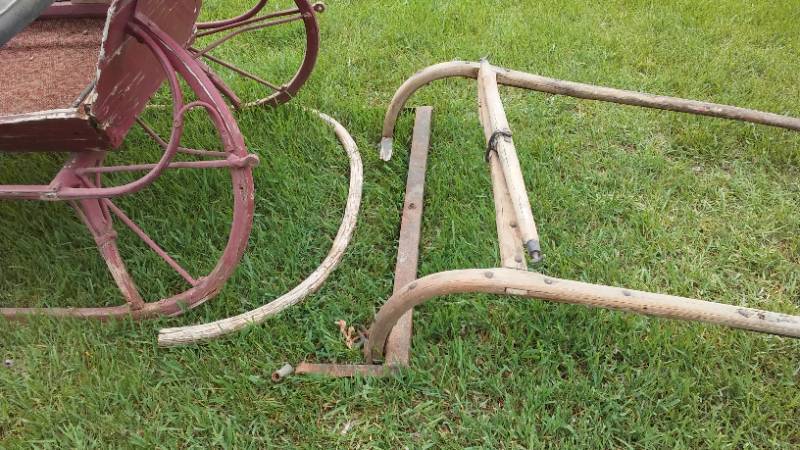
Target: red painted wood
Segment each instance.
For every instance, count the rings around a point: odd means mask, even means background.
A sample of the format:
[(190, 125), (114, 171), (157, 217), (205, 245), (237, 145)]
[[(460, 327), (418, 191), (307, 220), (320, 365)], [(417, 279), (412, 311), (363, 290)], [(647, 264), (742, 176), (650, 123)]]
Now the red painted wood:
[(99, 63), (100, 74), (96, 88), (97, 98), (92, 107), (92, 113), (96, 118), (99, 125), (108, 135), (111, 143), (114, 147), (119, 146), (138, 115), (142, 112), (151, 97), (166, 79), (163, 70), (150, 50), (127, 34), (126, 28), (134, 13), (145, 16), (181, 45), (185, 45), (192, 37), (195, 23), (200, 11), (200, 0), (173, 0), (166, 2), (162, 0), (119, 0), (113, 4), (109, 12), (108, 34), (104, 42)]
[(103, 133), (99, 133), (93, 126), (86, 114), (82, 114), (76, 110), (56, 110), (30, 114), (0, 117), (0, 152), (36, 152), (40, 151), (51, 152), (105, 150), (109, 148), (110, 144)]

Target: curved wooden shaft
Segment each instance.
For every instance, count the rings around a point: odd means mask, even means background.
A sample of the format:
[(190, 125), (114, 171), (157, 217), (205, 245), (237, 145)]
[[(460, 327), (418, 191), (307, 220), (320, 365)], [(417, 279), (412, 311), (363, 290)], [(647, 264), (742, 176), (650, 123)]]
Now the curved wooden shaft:
[(363, 187), (363, 165), (356, 143), (348, 131), (337, 121), (328, 115), (315, 111), (321, 119), (331, 126), (350, 159), (350, 178), (349, 191), (343, 219), (328, 255), (319, 267), (296, 287), (282, 296), (254, 310), (235, 316), (213, 322), (191, 326), (160, 329), (158, 339), (159, 346), (175, 346), (206, 341), (224, 336), (242, 329), (248, 326), (260, 323), (301, 301), (319, 289), (340, 263), (349, 244), (355, 228), (360, 207)]
[(369, 333), (369, 342), (365, 348), (366, 362), (371, 363), (382, 359), (387, 336), (398, 319), (407, 311), (435, 297), (452, 294), (471, 293), (510, 294), (559, 302), (626, 311), (653, 316), (717, 324), (740, 329), (800, 338), (800, 317), (676, 296), (640, 291), (548, 277), (539, 273), (500, 268), (447, 271), (426, 276), (407, 285), (390, 298), (378, 312)]
[[(725, 105), (598, 86), (555, 79), (518, 71), (492, 66), (497, 74), (497, 80), (499, 84), (554, 94), (673, 111), (737, 120), (800, 131), (800, 119), (761, 111)], [(420, 71), (406, 81), (396, 92), (385, 115), (381, 146), (381, 158), (388, 161), (391, 157), (395, 124), (408, 99), (420, 88), (436, 80), (454, 77), (470, 78), (477, 79), (481, 63), (456, 61), (431, 66)]]

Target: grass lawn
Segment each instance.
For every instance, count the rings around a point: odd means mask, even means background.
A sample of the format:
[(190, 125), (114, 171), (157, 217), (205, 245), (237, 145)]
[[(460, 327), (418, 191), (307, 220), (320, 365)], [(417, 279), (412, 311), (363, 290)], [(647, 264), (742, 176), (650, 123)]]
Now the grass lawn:
[[(0, 447), (324, 447), (357, 448), (496, 447), (796, 448), (800, 443), (800, 342), (708, 326), (522, 299), (463, 294), (433, 301), (417, 310), (411, 368), (388, 380), (296, 377), (274, 386), (268, 375), (286, 361), (360, 362), (359, 350), (347, 350), (334, 322), (339, 319), (366, 326), (391, 291), (412, 113), (400, 120), (395, 160), (383, 164), (376, 154), (383, 114), (396, 87), (419, 68), (442, 61), (489, 56), (494, 64), (565, 79), (732, 104), (800, 116), (800, 6), (797, 2), (616, 0), (593, 6), (581, 1), (330, 0), (321, 20), (323, 47), (316, 73), (295, 101), (277, 110), (249, 110), (236, 113), (249, 145), (263, 157), (256, 174), (257, 216), (249, 250), (235, 276), (216, 299), (179, 319), (108, 323), (38, 319), (24, 323), (0, 322), (0, 358), (14, 360), (13, 368), (0, 367)], [(545, 274), (800, 314), (800, 136), (778, 129), (502, 89), (541, 234)], [(498, 264), (493, 205), (473, 81), (453, 80), (426, 87), (410, 104), (435, 106), (420, 275), (453, 268), (491, 267)], [(80, 306), (119, 303), (119, 298), (89, 236), (65, 204), (5, 202), (0, 205), (0, 306)], [(278, 296), (305, 277), (324, 257), (338, 226), (347, 190), (347, 160), (330, 131), (298, 106), (315, 107), (338, 118), (355, 136), (365, 160), (365, 196), (356, 236), (340, 268), (318, 294), (266, 324), (209, 345), (160, 350), (155, 340), (159, 327), (205, 322), (249, 310)], [(146, 191), (119, 202), (180, 261), (198, 274), (210, 267), (225, 238), (230, 196), (224, 174), (172, 173)], [(222, 53), (254, 70), (283, 72), (297, 57), (298, 29), (289, 27), (246, 37)], [(120, 234), (129, 266), (149, 299), (163, 295), (180, 283), (127, 233)], [(59, 165), (59, 156), (0, 156), (0, 183), (44, 181)], [(197, 114), (188, 127), (185, 145), (214, 146), (214, 135)], [(156, 152), (136, 130), (116, 158), (141, 161), (141, 155)], [(207, 0), (206, 16), (225, 17), (254, 2)], [(255, 97), (252, 86), (220, 71), (245, 96)], [(146, 115), (163, 129), (168, 119), (163, 111), (149, 110)]]

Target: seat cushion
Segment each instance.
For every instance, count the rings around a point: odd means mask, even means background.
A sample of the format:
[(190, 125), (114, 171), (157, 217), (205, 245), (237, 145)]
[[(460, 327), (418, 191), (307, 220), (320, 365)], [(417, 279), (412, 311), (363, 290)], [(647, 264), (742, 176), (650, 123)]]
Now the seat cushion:
[(49, 19), (36, 21), (0, 49), (0, 116), (4, 116), (39, 111), (68, 108), (95, 78), (105, 19), (78, 19)]

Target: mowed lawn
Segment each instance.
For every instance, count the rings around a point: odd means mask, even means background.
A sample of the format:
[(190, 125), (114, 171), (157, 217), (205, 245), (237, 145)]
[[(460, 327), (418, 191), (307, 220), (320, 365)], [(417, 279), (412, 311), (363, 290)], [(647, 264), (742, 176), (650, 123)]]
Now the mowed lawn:
[[(800, 116), (800, 3), (733, 0), (661, 2), (622, 0), (592, 4), (580, 1), (330, 0), (321, 21), (323, 45), (317, 70), (301, 94), (284, 108), (245, 110), (236, 114), (249, 146), (262, 157), (256, 172), (257, 214), (251, 244), (241, 266), (217, 298), (180, 318), (139, 323), (33, 319), (24, 323), (0, 321), (0, 358), (13, 360), (12, 367), (0, 367), (0, 448), (214, 447), (433, 448), (796, 448), (800, 443), (800, 343), (790, 339), (527, 299), (464, 294), (431, 301), (416, 311), (411, 367), (391, 379), (339, 379), (294, 377), (276, 386), (269, 374), (286, 361), (362, 362), (360, 350), (346, 348), (335, 320), (366, 326), (391, 291), (413, 113), (406, 113), (399, 124), (397, 156), (387, 164), (376, 156), (384, 111), (397, 86), (418, 69), (446, 60), (490, 58), (494, 64), (564, 79), (732, 104)], [(502, 91), (547, 258), (540, 270), (550, 275), (800, 314), (800, 137), (786, 130), (572, 99), (506, 88)], [(473, 81), (452, 80), (428, 86), (409, 104), (435, 106), (419, 275), (455, 268), (492, 267), (499, 263), (493, 204)], [(0, 203), (0, 306), (77, 306), (117, 304), (120, 300), (91, 239), (66, 204)], [(320, 109), (339, 119), (357, 139), (365, 162), (365, 194), (356, 235), (343, 263), (320, 292), (293, 309), (243, 333), (208, 344), (164, 350), (155, 345), (158, 328), (214, 320), (255, 308), (293, 287), (323, 260), (339, 224), (347, 191), (348, 160), (328, 129), (300, 106)], [(148, 190), (119, 202), (183, 264), (199, 275), (214, 265), (214, 255), (225, 242), (230, 206), (230, 186), (224, 173), (172, 173)], [(289, 27), (244, 37), (219, 53), (265, 75), (286, 72), (301, 50), (299, 29)], [(154, 300), (182, 284), (128, 233), (121, 233), (123, 251), (142, 291)], [(0, 156), (0, 183), (44, 182), (59, 166), (58, 156)], [(215, 146), (213, 130), (194, 112), (183, 141), (188, 146)], [(117, 158), (140, 162), (157, 152), (136, 129)], [(227, 17), (255, 2), (207, 0), (206, 17)], [(246, 98), (256, 98), (253, 86), (219, 70)], [(156, 107), (145, 114), (164, 131), (169, 115)]]

